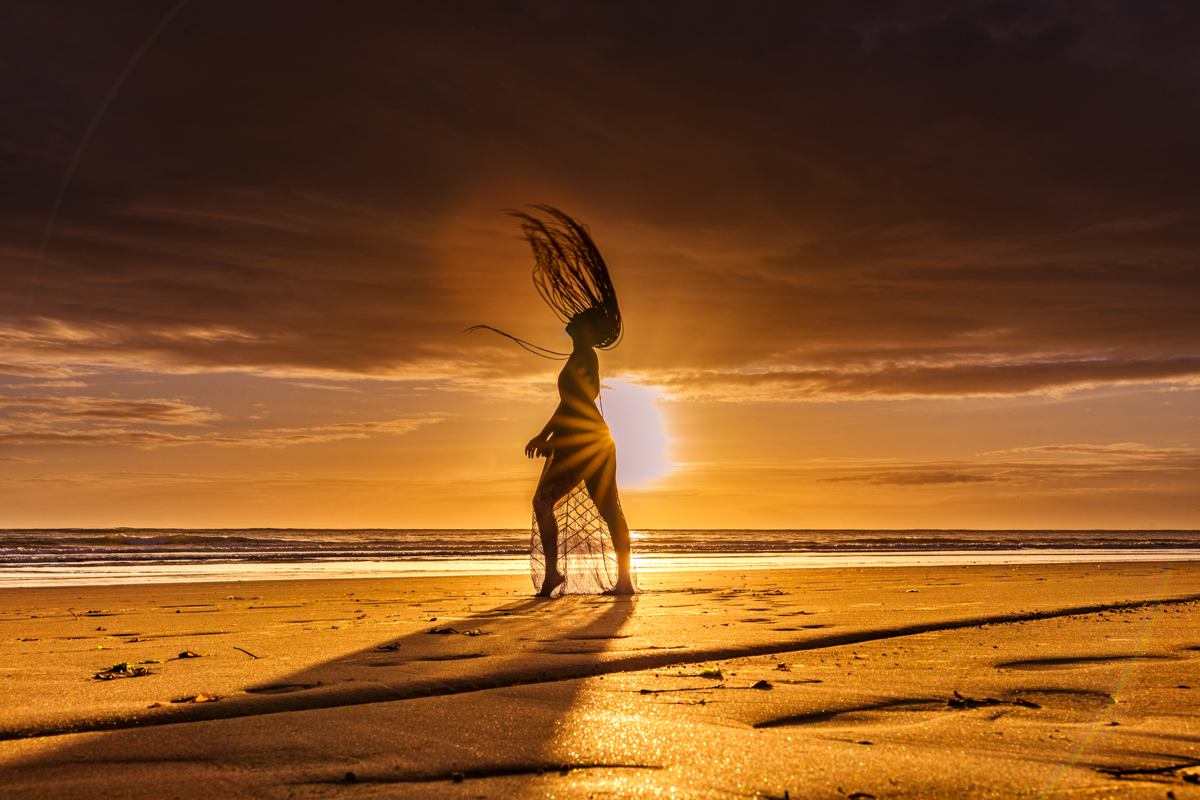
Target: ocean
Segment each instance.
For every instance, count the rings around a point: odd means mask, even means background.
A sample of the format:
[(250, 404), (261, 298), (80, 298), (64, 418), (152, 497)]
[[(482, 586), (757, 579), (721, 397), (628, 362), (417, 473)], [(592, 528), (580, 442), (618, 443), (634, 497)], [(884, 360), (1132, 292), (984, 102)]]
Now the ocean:
[[(529, 570), (529, 529), (451, 530), (155, 529), (92, 529), (0, 530), (0, 588), (128, 583), (504, 573), (524, 573)], [(966, 564), (1075, 563), (1106, 561), (1200, 560), (1200, 531), (1172, 530), (1061, 531), (1057, 530), (643, 530), (633, 532), (634, 566), (640, 572), (675, 570), (845, 567)]]

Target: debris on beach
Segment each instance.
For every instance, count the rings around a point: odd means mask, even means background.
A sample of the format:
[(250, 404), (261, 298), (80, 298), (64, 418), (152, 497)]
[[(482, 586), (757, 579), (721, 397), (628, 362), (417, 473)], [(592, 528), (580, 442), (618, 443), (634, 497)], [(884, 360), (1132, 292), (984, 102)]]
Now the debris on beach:
[(196, 653), (192, 651), (185, 651), (180, 653), (177, 657), (179, 659), (184, 659), (197, 658), (202, 657), (202, 654)]
[(769, 690), (773, 689), (773, 685), (768, 681), (764, 679), (759, 681), (751, 686), (752, 689), (765, 690)]
[(140, 677), (153, 674), (153, 671), (145, 667), (131, 665), (127, 660), (116, 664), (109, 668), (98, 672), (93, 678), (97, 680), (111, 680), (119, 678), (123, 678)]
[(979, 699), (971, 698), (961, 695), (958, 691), (954, 691), (954, 698), (949, 700), (947, 704), (949, 707), (957, 709), (969, 709), (1000, 705), (1004, 702), (994, 698), (987, 698)]
[(432, 634), (454, 634), (472, 636), (487, 635), (489, 632), (482, 631), (482, 629), (478, 629), (463, 631), (459, 631), (451, 627), (439, 628), (434, 628), (428, 629), (427, 633)]
[(220, 697), (207, 695), (201, 693), (193, 696), (187, 697), (171, 701), (174, 703), (194, 703), (215, 702), (220, 700)]
[(776, 663), (775, 669), (781, 671), (788, 671), (789, 667), (786, 663), (782, 662)]
[(387, 645), (377, 646), (376, 650), (387, 651), (397, 651), (403, 645), (398, 641)]
[(695, 676), (719, 680), (723, 679), (723, 673), (719, 667), (702, 668)]
[(967, 697), (954, 690), (954, 697), (947, 702), (948, 707), (956, 709), (969, 709), (1002, 705), (1012, 705), (1032, 709), (1039, 709), (1043, 706), (1020, 697), (1010, 701), (1005, 701), (994, 698), (985, 698), (979, 699)]

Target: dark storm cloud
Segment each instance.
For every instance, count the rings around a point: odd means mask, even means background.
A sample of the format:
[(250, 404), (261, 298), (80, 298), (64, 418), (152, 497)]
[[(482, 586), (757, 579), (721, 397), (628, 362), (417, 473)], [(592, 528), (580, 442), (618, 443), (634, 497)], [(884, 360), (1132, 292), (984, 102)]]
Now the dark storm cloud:
[(15, 375), (52, 376), (118, 362), (165, 369), (243, 369), (453, 377), (528, 362), (458, 333), (483, 321), (545, 338), (555, 330), (528, 283), (527, 253), (497, 209), (533, 202), (553, 202), (587, 219), (612, 265), (631, 330), (614, 363), (683, 393), (767, 398), (1004, 394), (1200, 376), (1194, 333), (1199, 304), (1200, 8), (1188, 2), (998, 2), (961, 3), (558, 3), (448, 4), (192, 3), (176, 16), (119, 88), (81, 158), (39, 268), (36, 260), (47, 219), (83, 134), (129, 60), (174, 4), (7, 4), (3, 10), (0, 226), (0, 358)]

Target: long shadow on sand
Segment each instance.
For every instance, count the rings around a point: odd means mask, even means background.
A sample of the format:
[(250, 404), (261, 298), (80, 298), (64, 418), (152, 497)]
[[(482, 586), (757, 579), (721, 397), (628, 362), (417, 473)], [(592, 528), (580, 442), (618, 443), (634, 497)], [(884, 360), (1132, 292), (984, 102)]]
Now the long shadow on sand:
[[(436, 785), (483, 778), (511, 781), (567, 769), (642, 769), (641, 763), (563, 764), (555, 757), (555, 732), (575, 708), (580, 683), (569, 679), (598, 673), (602, 657), (615, 643), (635, 655), (637, 648), (622, 631), (638, 606), (638, 598), (571, 597), (555, 600), (525, 599), (456, 618), (441, 617), (416, 631), (287, 675), (216, 702), (162, 708), (156, 717), (113, 719), (82, 724), (76, 730), (108, 731), (83, 737), (62, 737), (62, 745), (19, 760), (12, 796), (39, 796), (68, 787), (83, 796), (118, 783), (131, 796), (153, 796), (164, 784), (175, 784), (179, 767), (252, 770), (256, 784), (321, 792), (320, 786), (334, 783)], [(492, 739), (471, 747), (463, 737), (479, 736), (480, 719), (460, 719), (442, 707), (453, 695), (493, 688), (550, 683), (554, 688), (531, 705), (501, 698), (490, 703), (507, 745), (498, 747)], [(221, 776), (200, 781), (220, 796)], [(336, 709), (370, 705), (349, 715)], [(525, 794), (521, 784), (506, 785), (509, 791)], [(245, 787), (226, 787), (235, 795)]]
[[(77, 721), (66, 730), (10, 731), (5, 738), (135, 728), (385, 702), (462, 693), (507, 686), (568, 680), (604, 672), (605, 660), (615, 655), (641, 663), (640, 655), (651, 655), (656, 646), (640, 647), (619, 633), (636, 610), (638, 598), (566, 597), (555, 600), (525, 599), (468, 615), (428, 621), (416, 632), (380, 640), (374, 646), (311, 666), (210, 703), (173, 704), (133, 714)], [(621, 648), (620, 654), (611, 653), (615, 645)]]

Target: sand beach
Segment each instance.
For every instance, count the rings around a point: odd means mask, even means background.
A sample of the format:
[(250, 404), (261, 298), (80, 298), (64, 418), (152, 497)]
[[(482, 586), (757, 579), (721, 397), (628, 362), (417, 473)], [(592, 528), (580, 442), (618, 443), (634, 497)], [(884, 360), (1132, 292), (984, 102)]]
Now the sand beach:
[(0, 594), (0, 775), (7, 797), (820, 797), (1200, 797), (1200, 563), (1136, 563), (659, 573), (643, 577), (641, 596), (534, 599), (524, 576), (467, 576), (9, 589)]

